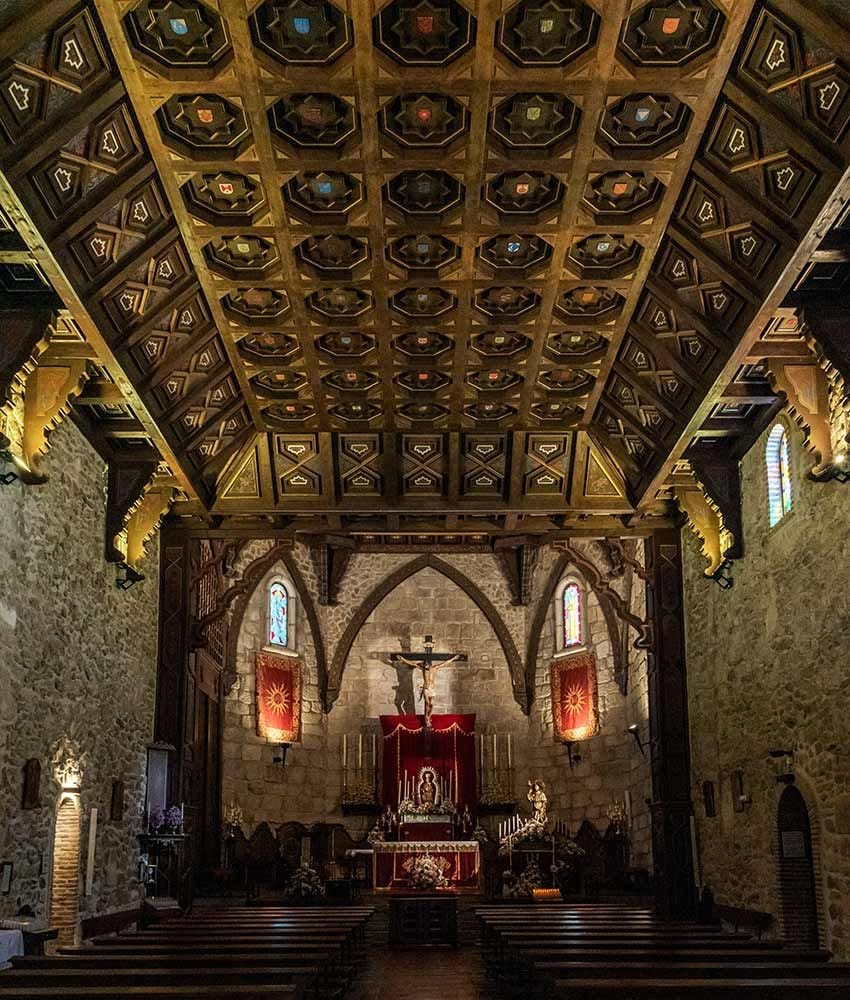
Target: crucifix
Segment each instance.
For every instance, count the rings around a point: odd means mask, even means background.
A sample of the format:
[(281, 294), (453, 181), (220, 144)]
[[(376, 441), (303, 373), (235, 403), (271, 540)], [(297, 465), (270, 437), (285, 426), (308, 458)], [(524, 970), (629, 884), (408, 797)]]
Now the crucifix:
[(420, 653), (390, 654), (391, 661), (395, 663), (401, 663), (414, 670), (422, 669), (423, 681), (420, 691), (420, 695), (424, 702), (425, 728), (430, 731), (432, 727), (431, 719), (433, 708), (433, 697), (434, 691), (433, 684), (434, 674), (440, 669), (454, 662), (467, 660), (466, 654), (433, 653), (433, 636), (425, 635), (424, 640), (425, 651)]

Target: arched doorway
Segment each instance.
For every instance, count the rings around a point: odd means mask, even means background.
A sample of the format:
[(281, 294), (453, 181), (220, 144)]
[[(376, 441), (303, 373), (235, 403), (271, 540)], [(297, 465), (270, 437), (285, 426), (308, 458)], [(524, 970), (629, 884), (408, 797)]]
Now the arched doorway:
[(81, 815), (79, 793), (65, 791), (62, 795), (56, 812), (51, 875), (50, 924), (58, 929), (58, 944), (63, 947), (76, 944), (79, 903)]
[(778, 808), (779, 863), (779, 885), (782, 910), (783, 938), (789, 946), (805, 949), (815, 949), (819, 945), (816, 889), (810, 817), (805, 799), (796, 786), (790, 785), (783, 791)]

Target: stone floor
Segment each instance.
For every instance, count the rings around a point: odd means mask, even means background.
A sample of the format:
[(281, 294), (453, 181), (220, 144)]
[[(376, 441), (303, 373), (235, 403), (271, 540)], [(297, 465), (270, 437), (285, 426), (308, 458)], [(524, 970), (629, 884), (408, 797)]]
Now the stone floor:
[(375, 905), (375, 913), (367, 928), (368, 959), (346, 1000), (490, 1000), (494, 994), (486, 982), (480, 958), (474, 910), (482, 901), (479, 896), (460, 896), (458, 902), (459, 948), (391, 950), (387, 947), (388, 921), (388, 901), (386, 894), (365, 894), (362, 902)]

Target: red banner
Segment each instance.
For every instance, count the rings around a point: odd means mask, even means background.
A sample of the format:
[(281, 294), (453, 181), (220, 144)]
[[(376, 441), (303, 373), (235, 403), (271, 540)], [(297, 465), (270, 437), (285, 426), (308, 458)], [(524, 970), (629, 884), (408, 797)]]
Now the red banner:
[(556, 734), (561, 741), (576, 742), (596, 735), (599, 731), (596, 656), (590, 652), (582, 652), (554, 660), (550, 668), (553, 720)]
[(301, 663), (297, 659), (275, 655), (267, 652), (256, 653), (255, 669), (257, 712), (257, 731), (260, 736), (277, 743), (300, 743), (301, 733)]

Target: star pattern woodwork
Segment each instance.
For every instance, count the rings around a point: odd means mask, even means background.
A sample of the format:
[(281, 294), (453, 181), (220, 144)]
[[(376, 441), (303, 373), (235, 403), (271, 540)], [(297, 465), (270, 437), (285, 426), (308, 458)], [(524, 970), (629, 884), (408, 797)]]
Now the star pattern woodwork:
[[(672, 498), (677, 463), (743, 439), (777, 406), (768, 371), (801, 415), (812, 361), (751, 352), (779, 341), (764, 334), (785, 299), (850, 289), (847, 262), (812, 257), (847, 199), (850, 150), (850, 25), (798, 0), (655, 0), (639, 5), (568, 0), (335, 0), (265, 0), (246, 12), (236, 0), (92, 0), (81, 5), (61, 0), (37, 17), (16, 20), (0, 44), (0, 202), (23, 220), (21, 246), (0, 242), (0, 297), (58, 292), (115, 382), (123, 374), (129, 399), (83, 403), (87, 419), (112, 418), (158, 448), (183, 491), (182, 510), (356, 517), (364, 507), (438, 519), (457, 528), (461, 516), (631, 516)], [(804, 420), (822, 470), (838, 467), (823, 385)], [(563, 467), (529, 478), (537, 440), (550, 434), (563, 439)], [(407, 440), (431, 439), (435, 452), (425, 465), (415, 466)], [(49, 264), (43, 280), (20, 253), (36, 246)], [(306, 466), (286, 449), (311, 441)], [(34, 462), (44, 443), (31, 439)]]

